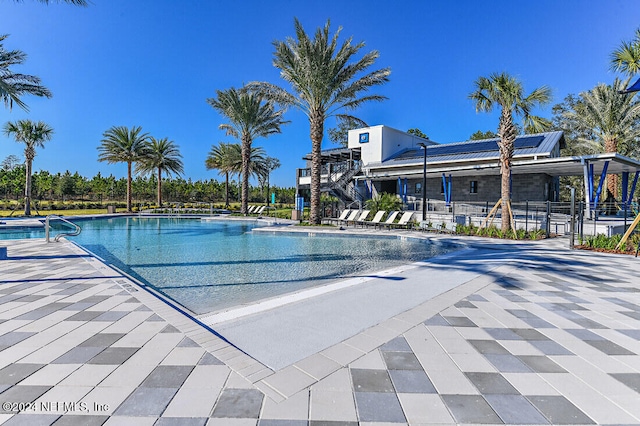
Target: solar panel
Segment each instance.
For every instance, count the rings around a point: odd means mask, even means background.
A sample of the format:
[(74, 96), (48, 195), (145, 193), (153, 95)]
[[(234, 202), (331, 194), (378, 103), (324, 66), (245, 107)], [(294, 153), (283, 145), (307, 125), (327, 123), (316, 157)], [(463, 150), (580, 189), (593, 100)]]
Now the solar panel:
[[(429, 157), (450, 155), (476, 153), (490, 152), (499, 150), (497, 144), (498, 139), (473, 142), (469, 142), (458, 144), (427, 146), (427, 154)], [(544, 136), (537, 135), (535, 136), (528, 136), (518, 137), (514, 143), (514, 149), (520, 149), (537, 148), (544, 139)], [(408, 150), (393, 158), (394, 160), (415, 158), (423, 156), (422, 148)]]

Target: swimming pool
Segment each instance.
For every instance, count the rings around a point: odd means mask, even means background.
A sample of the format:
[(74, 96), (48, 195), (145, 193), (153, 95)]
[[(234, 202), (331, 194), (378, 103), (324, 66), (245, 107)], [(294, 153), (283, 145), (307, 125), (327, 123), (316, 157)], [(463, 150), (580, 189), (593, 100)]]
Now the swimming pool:
[[(69, 238), (112, 264), (171, 298), (196, 314), (214, 312), (326, 283), (348, 276), (370, 275), (382, 270), (410, 262), (422, 260), (459, 249), (459, 246), (409, 238), (330, 235), (320, 233), (310, 236), (306, 233), (283, 233), (251, 232), (254, 228), (266, 225), (257, 221), (240, 221), (158, 218), (121, 217), (77, 222), (83, 227), (80, 236)], [(42, 236), (42, 231), (30, 232), (29, 237)]]

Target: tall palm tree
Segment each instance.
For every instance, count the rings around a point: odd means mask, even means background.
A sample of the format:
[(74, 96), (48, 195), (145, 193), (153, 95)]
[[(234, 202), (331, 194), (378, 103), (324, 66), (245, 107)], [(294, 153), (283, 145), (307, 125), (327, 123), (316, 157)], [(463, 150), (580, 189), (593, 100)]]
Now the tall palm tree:
[(12, 109), (14, 103), (24, 110), (28, 111), (27, 105), (21, 100), (21, 96), (28, 94), (50, 98), (52, 95), (50, 91), (40, 84), (40, 78), (33, 76), (24, 74), (14, 73), (10, 68), (11, 66), (20, 65), (26, 60), (26, 54), (18, 50), (7, 51), (4, 47), (3, 42), (9, 35), (0, 35), (0, 98), (7, 108)]
[[(619, 152), (626, 156), (632, 154), (636, 148), (636, 142), (640, 136), (640, 104), (633, 95), (619, 93), (626, 87), (626, 82), (616, 78), (612, 85), (600, 84), (591, 90), (580, 94), (579, 100), (573, 104), (571, 108), (563, 113), (563, 117), (574, 123), (580, 134), (577, 139), (579, 143), (579, 147), (595, 153), (599, 152), (614, 153)], [(617, 175), (607, 175), (607, 189), (616, 199), (618, 192)]]
[(613, 70), (621, 72), (625, 74), (630, 78), (640, 72), (640, 28), (637, 28), (635, 34), (635, 39), (630, 42), (622, 42), (619, 48), (615, 50), (611, 55), (611, 67)]
[(338, 40), (342, 27), (331, 37), (329, 20), (323, 28), (317, 28), (313, 41), (305, 32), (300, 22), (296, 18), (294, 23), (297, 40), (291, 38), (274, 42), (275, 49), (273, 65), (280, 70), (280, 76), (291, 85), (292, 92), (266, 82), (255, 82), (248, 84), (249, 88), (286, 107), (295, 107), (305, 113), (309, 119), (312, 148), (311, 183), (311, 210), (310, 221), (315, 224), (320, 224), (320, 196), (321, 152), (325, 121), (329, 117), (334, 116), (339, 120), (350, 120), (361, 125), (366, 125), (363, 121), (352, 115), (339, 111), (351, 111), (369, 101), (381, 101), (387, 98), (380, 95), (366, 94), (373, 87), (387, 82), (391, 71), (385, 68), (362, 74), (380, 57), (376, 50), (367, 53), (358, 60), (353, 60), (354, 56), (365, 46), (364, 41), (353, 45), (351, 37), (338, 46)]
[(507, 210), (510, 198), (511, 165), (514, 149), (514, 144), (517, 134), (517, 128), (514, 122), (514, 115), (523, 117), (525, 133), (533, 133), (547, 130), (552, 125), (548, 120), (531, 114), (532, 107), (542, 106), (551, 102), (551, 90), (546, 85), (532, 91), (529, 95), (525, 96), (522, 82), (506, 73), (494, 73), (487, 77), (480, 77), (474, 82), (476, 89), (468, 97), (475, 102), (476, 111), (491, 112), (494, 107), (499, 107), (501, 112), (497, 134), (500, 139), (498, 143), (500, 154), (501, 174), (502, 230), (507, 232), (511, 227), (510, 218)]
[(205, 165), (208, 170), (218, 170), (220, 173), (225, 175), (225, 208), (229, 208), (229, 177), (236, 171), (239, 159), (240, 169), (242, 164), (241, 153), (241, 145), (235, 144), (220, 142), (217, 146), (213, 145), (205, 161)]
[(32, 163), (36, 154), (36, 148), (44, 148), (44, 143), (52, 139), (53, 129), (45, 123), (41, 121), (37, 122), (33, 122), (30, 120), (26, 119), (6, 123), (4, 127), (4, 133), (8, 136), (13, 136), (17, 142), (25, 143), (25, 150), (24, 150), (26, 170), (25, 189), (25, 208), (24, 213), (27, 217), (31, 215), (30, 207), (32, 186), (31, 182), (32, 170)]
[(242, 179), (241, 214), (248, 214), (248, 198), (249, 172), (251, 152), (251, 144), (256, 137), (267, 137), (272, 134), (280, 133), (280, 127), (288, 122), (283, 120), (283, 110), (276, 110), (272, 102), (264, 101), (262, 96), (242, 90), (231, 88), (223, 91), (217, 90), (217, 98), (210, 98), (206, 101), (222, 115), (229, 119), (230, 123), (221, 124), (219, 128), (226, 131), (227, 135), (240, 139), (242, 144)]
[(104, 132), (101, 144), (98, 148), (99, 152), (98, 161), (105, 161), (110, 164), (122, 162), (127, 163), (127, 211), (132, 212), (132, 172), (133, 164), (139, 162), (145, 157), (148, 146), (148, 141), (149, 135), (146, 133), (142, 133), (142, 127), (136, 126), (129, 129), (125, 126), (114, 126)]
[(184, 172), (182, 157), (176, 144), (166, 138), (158, 139), (151, 137), (144, 156), (140, 161), (137, 170), (142, 173), (148, 173), (157, 172), (157, 205), (162, 208), (162, 172), (165, 172), (169, 177), (173, 173), (179, 175)]

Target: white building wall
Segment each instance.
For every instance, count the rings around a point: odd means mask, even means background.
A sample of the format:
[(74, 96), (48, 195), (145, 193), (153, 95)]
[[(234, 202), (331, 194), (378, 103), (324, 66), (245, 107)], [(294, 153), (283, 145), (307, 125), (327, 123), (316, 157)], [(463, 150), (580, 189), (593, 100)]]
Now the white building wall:
[[(390, 127), (382, 125), (350, 130), (348, 133), (348, 146), (350, 149), (361, 148), (361, 157), (364, 167), (372, 163), (379, 163), (386, 160), (392, 156), (405, 149), (417, 147), (419, 142), (427, 143), (427, 145), (435, 145), (436, 143)], [(368, 133), (368, 142), (361, 142), (361, 136)]]

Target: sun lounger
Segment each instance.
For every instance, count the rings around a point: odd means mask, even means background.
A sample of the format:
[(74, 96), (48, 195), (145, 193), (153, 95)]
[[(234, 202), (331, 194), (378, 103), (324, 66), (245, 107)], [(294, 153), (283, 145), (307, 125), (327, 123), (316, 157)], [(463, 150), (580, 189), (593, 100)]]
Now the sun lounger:
[(257, 208), (257, 206), (251, 206), (253, 205), (249, 206), (248, 207), (247, 213), (249, 214), (252, 214), (255, 208)]
[(386, 226), (390, 228), (393, 224), (395, 220), (399, 213), (399, 211), (391, 211), (389, 215), (385, 222), (383, 222), (379, 225), (384, 226)]
[(338, 223), (345, 220), (351, 211), (350, 209), (346, 209), (344, 210), (343, 210), (338, 218), (330, 218), (326, 220), (330, 223)]
[(361, 214), (355, 222), (354, 220), (354, 225), (361, 224), (364, 226), (367, 218), (370, 212), (370, 210), (363, 210)]
[(376, 227), (379, 225), (386, 211), (380, 210), (374, 215), (374, 218), (370, 221), (366, 221), (364, 224), (368, 225), (366, 226), (372, 225)]
[(403, 227), (408, 228), (413, 225), (410, 221), (412, 218), (414, 212), (404, 212), (400, 220), (396, 224), (392, 224), (389, 226), (398, 227)]
[(253, 214), (261, 215), (264, 210), (265, 210), (266, 206), (261, 206), (256, 210), (254, 210)]
[(354, 222), (359, 212), (358, 210), (355, 210), (351, 211), (346, 219), (339, 221), (347, 224), (350, 222)]
[(443, 223), (440, 228), (439, 232), (452, 234), (456, 232), (457, 226), (458, 225), (454, 222), (450, 222), (446, 223)]

